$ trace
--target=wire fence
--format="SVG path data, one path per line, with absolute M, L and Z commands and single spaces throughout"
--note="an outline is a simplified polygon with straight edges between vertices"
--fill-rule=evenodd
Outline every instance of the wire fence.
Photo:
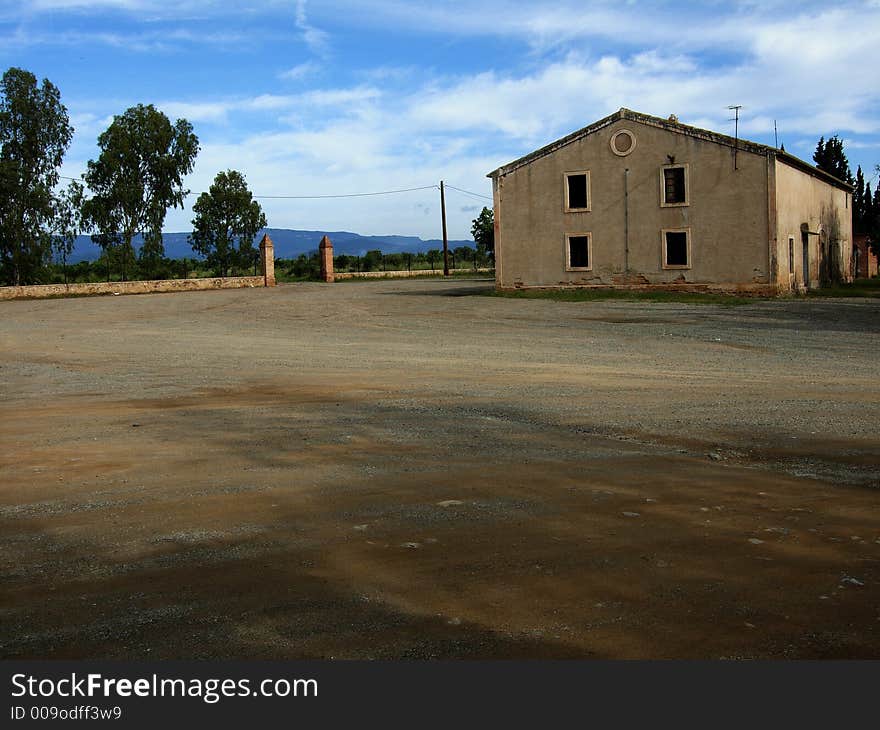
M 412 253 L 406 252 L 384 253 L 379 250 L 369 251 L 362 255 L 353 255 L 341 254 L 334 256 L 334 272 L 342 274 L 410 274 L 419 273 L 427 275 L 444 273 L 444 259 L 442 251 L 433 249 L 425 252 Z M 449 272 L 457 274 L 474 273 L 490 271 L 494 268 L 494 260 L 490 252 L 464 247 L 459 247 L 448 252 Z M 307 254 L 303 254 L 294 259 L 276 258 L 276 275 L 282 279 L 320 279 L 320 259 L 317 250 Z
M 104 254 L 97 260 L 72 263 L 58 262 L 47 268 L 45 277 L 37 283 L 55 284 L 187 279 L 223 276 L 257 276 L 260 270 L 259 254 L 255 253 L 250 261 L 237 261 L 221 272 L 201 259 L 187 257 L 146 262 L 139 260 L 134 251 L 113 251 L 110 255 Z M 384 253 L 377 248 L 362 255 L 342 254 L 334 255 L 334 272 L 342 274 L 399 275 L 441 275 L 444 270 L 443 250 L 433 249 L 422 252 L 398 252 Z M 276 277 L 279 281 L 320 280 L 320 259 L 317 249 L 291 258 L 275 258 Z M 494 270 L 494 260 L 490 252 L 468 247 L 458 247 L 448 251 L 449 272 L 456 275 L 485 273 Z

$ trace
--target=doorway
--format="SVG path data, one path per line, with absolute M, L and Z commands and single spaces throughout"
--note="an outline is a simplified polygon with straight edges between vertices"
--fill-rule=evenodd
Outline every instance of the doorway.
M 809 258 L 809 237 L 808 232 L 804 231 L 802 233 L 802 271 L 803 285 L 805 289 L 809 289 L 810 283 Z

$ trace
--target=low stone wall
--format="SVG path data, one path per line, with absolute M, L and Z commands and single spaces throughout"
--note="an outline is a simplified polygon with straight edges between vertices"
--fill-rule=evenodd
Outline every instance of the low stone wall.
M 0 287 L 0 300 L 21 299 L 32 299 L 71 296 L 104 295 L 119 295 L 218 289 L 265 287 L 265 280 L 263 276 L 250 276 L 246 277 L 229 277 L 144 281 L 57 284 L 10 287 Z
M 438 270 L 386 271 L 356 272 L 333 272 L 334 280 L 364 278 L 362 279 L 379 278 L 402 278 L 424 276 L 437 276 L 442 275 L 442 268 Z M 464 269 L 450 270 L 450 276 L 462 275 L 466 273 L 493 273 L 495 269 L 487 268 L 479 268 L 475 269 L 470 268 Z

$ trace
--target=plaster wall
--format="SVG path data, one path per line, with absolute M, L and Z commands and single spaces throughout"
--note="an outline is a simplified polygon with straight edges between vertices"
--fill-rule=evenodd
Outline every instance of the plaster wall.
M 501 287 L 577 285 L 720 283 L 731 288 L 771 284 L 769 258 L 768 161 L 766 156 L 739 149 L 734 170 L 734 148 L 628 119 L 621 119 L 495 179 L 497 285 Z M 687 165 L 688 206 L 662 207 L 661 203 L 662 168 L 671 162 Z M 688 229 L 690 234 L 690 267 L 685 269 L 663 269 L 663 229 Z M 565 172 L 590 171 L 590 212 L 565 212 Z M 590 233 L 592 271 L 566 271 L 566 234 Z M 635 148 L 626 156 L 616 155 L 610 144 L 613 134 L 624 129 L 635 135 Z
M 777 160 L 775 166 L 776 208 L 776 281 L 780 289 L 796 291 L 804 289 L 805 281 L 809 287 L 819 287 L 839 276 L 842 281 L 852 281 L 851 259 L 852 255 L 852 224 L 851 195 L 844 190 L 831 185 L 818 178 Z M 806 270 L 809 274 L 805 277 L 803 246 L 806 239 L 808 259 Z M 793 269 L 790 265 L 789 239 L 793 243 Z

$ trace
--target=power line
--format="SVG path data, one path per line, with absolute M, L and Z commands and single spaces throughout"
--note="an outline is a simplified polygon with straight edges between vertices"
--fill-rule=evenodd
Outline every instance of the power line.
M 358 193 L 323 195 L 253 195 L 253 199 L 272 200 L 306 200 L 352 198 L 377 196 L 397 194 L 427 190 L 436 190 L 440 188 L 436 185 L 428 185 L 419 187 Z M 446 184 L 446 188 L 454 190 L 460 193 L 482 199 L 492 201 L 491 197 Z M 62 179 L 81 182 L 81 178 L 74 178 L 66 176 L 58 176 Z M 186 196 L 191 196 L 199 194 L 191 191 Z
M 329 199 L 363 197 L 386 195 L 417 191 L 433 189 L 438 189 L 438 185 L 429 185 L 420 187 L 382 191 L 346 194 L 324 195 L 251 195 L 255 199 Z M 73 178 L 65 176 L 58 176 L 62 179 L 80 182 L 80 178 Z M 191 191 L 186 196 L 198 195 L 198 193 Z
M 297 195 L 283 196 L 261 195 L 252 195 L 257 199 L 325 199 L 348 198 L 387 195 L 433 189 L 438 189 L 438 185 L 430 185 L 421 187 L 383 191 L 359 193 L 328 195 Z
M 492 200 L 492 198 L 488 196 L 476 193 L 458 188 L 449 184 L 446 184 L 445 187 L 456 191 L 462 193 L 486 200 Z

